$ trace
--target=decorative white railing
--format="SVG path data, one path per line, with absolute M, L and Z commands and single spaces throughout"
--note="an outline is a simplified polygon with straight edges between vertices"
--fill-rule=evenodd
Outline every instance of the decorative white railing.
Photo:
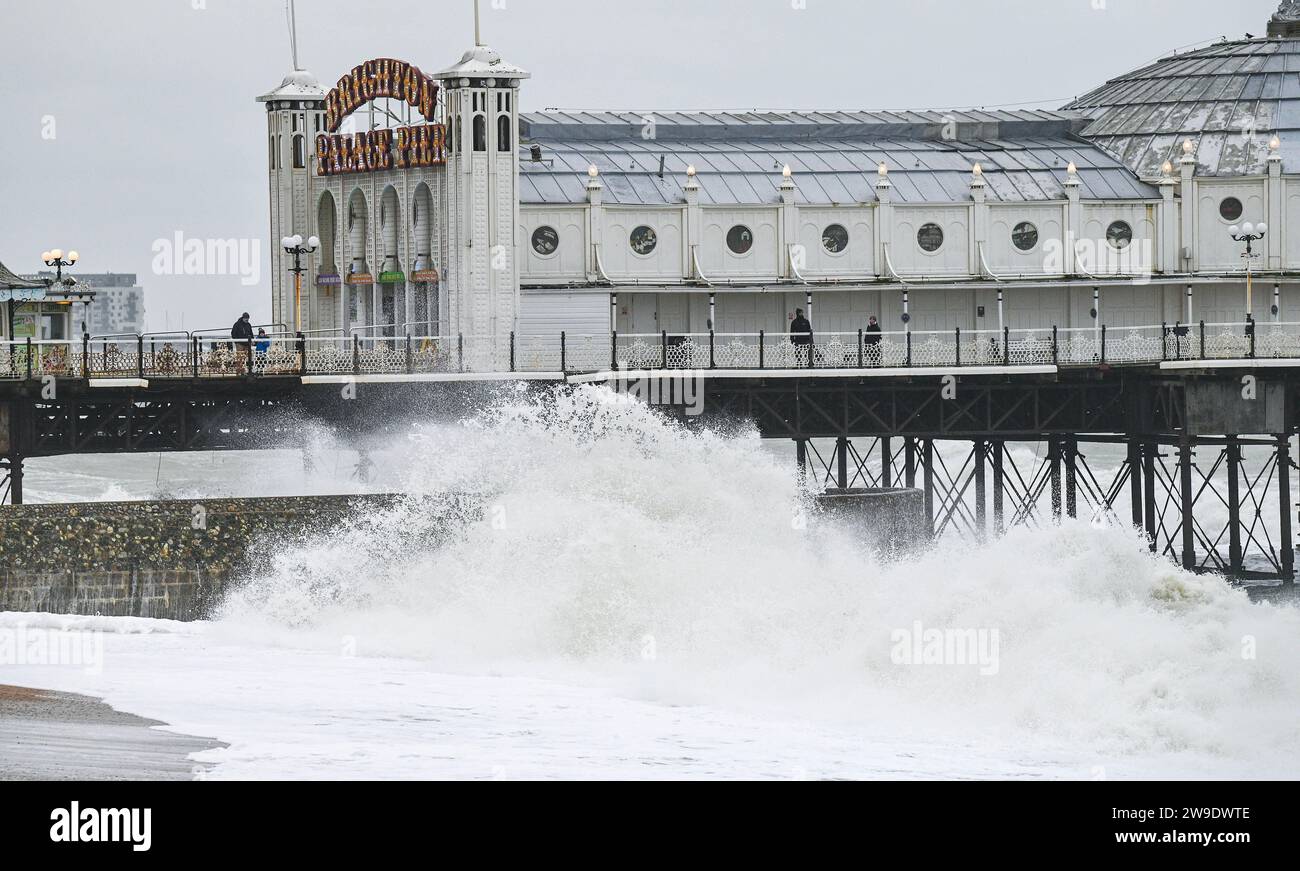
M 281 333 L 244 342 L 182 333 L 0 342 L 0 379 L 39 379 L 47 375 L 82 378 L 230 378 L 278 376 L 455 373 L 582 373 L 616 369 L 825 370 L 987 367 L 1134 365 L 1177 360 L 1300 359 L 1300 323 L 1199 324 L 1115 328 L 919 331 L 877 333 L 843 332 L 793 336 L 785 333 L 529 334 L 386 337 L 293 335 Z

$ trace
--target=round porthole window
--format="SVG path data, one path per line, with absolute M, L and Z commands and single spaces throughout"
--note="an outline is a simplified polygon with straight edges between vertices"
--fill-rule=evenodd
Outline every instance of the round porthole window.
M 557 251 L 559 244 L 558 232 L 554 228 L 547 226 L 537 227 L 531 238 L 531 245 L 536 253 L 543 256 L 549 256 Z
M 1018 250 L 1027 252 L 1032 250 L 1038 245 L 1039 235 L 1036 226 L 1028 222 L 1021 222 L 1014 227 L 1012 233 L 1012 240 L 1014 245 Z
M 727 245 L 730 251 L 737 255 L 744 255 L 751 250 L 753 243 L 752 230 L 742 225 L 736 225 L 727 233 Z
M 942 228 L 933 223 L 927 223 L 921 227 L 917 234 L 917 241 L 922 250 L 929 253 L 937 252 L 942 246 L 944 241 L 944 234 Z
M 1219 212 L 1221 217 L 1228 222 L 1237 222 L 1242 216 L 1244 211 L 1243 206 L 1240 200 L 1234 197 L 1227 197 L 1220 204 Z
M 822 237 L 823 246 L 830 253 L 837 254 L 843 252 L 848 247 L 849 235 L 846 228 L 838 224 L 832 224 L 824 229 Z
M 1131 244 L 1133 236 L 1132 228 L 1129 224 L 1123 221 L 1115 221 L 1108 228 L 1106 232 L 1106 237 L 1109 244 L 1114 248 L 1120 250 L 1126 249 Z
M 657 232 L 649 226 L 640 226 L 633 230 L 630 236 L 630 245 L 634 253 L 641 255 L 650 255 L 657 246 Z

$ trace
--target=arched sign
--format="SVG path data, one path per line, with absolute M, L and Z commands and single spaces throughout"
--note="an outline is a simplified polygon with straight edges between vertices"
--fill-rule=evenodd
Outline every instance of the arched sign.
M 375 59 L 357 66 L 339 80 L 337 84 L 326 96 L 326 132 L 336 133 L 344 119 L 366 103 L 379 98 L 400 99 L 417 109 L 427 122 L 433 122 L 438 88 L 437 84 L 414 65 L 394 59 Z
M 414 65 L 398 60 L 382 58 L 359 64 L 339 80 L 326 96 L 325 131 L 316 137 L 317 174 L 323 176 L 440 165 L 445 163 L 445 141 L 443 125 L 434 123 L 438 87 L 434 80 Z M 338 131 L 344 119 L 370 101 L 383 98 L 402 100 L 417 110 L 429 124 L 382 129 L 350 135 L 339 135 Z

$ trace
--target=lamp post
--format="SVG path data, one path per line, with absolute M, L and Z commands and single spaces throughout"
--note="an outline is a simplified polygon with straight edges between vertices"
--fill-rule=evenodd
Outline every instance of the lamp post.
M 312 236 L 306 240 L 305 244 L 301 234 L 282 238 L 282 245 L 285 252 L 293 257 L 293 265 L 288 271 L 295 275 L 295 306 L 296 332 L 302 332 L 301 292 L 302 274 L 306 269 L 302 264 L 302 257 L 315 252 L 319 248 L 320 241 L 318 237 Z
M 56 269 L 56 278 L 52 280 L 46 279 L 47 288 L 57 284 L 63 284 L 64 280 L 62 273 L 63 268 L 74 266 L 79 259 L 78 251 L 70 251 L 66 253 L 61 249 L 51 249 L 42 253 L 41 258 L 45 266 Z M 14 339 L 15 314 L 12 299 L 9 308 L 9 336 Z M 39 328 L 40 319 L 38 316 L 36 324 Z M 39 339 L 39 330 L 35 333 Z M 69 278 L 69 284 L 73 280 Z
M 1248 325 L 1253 324 L 1252 289 L 1252 260 L 1259 256 L 1253 252 L 1253 243 L 1262 240 L 1267 233 L 1268 225 L 1262 222 L 1257 225 L 1248 222 L 1240 226 L 1234 225 L 1229 228 L 1229 232 L 1234 241 L 1246 243 L 1246 251 L 1241 255 L 1246 265 L 1246 320 Z
M 42 260 L 48 268 L 56 268 L 56 276 L 55 283 L 62 283 L 63 279 L 62 272 L 63 267 L 72 267 L 80 259 L 77 251 L 68 251 L 65 259 L 62 249 L 53 249 L 42 253 Z

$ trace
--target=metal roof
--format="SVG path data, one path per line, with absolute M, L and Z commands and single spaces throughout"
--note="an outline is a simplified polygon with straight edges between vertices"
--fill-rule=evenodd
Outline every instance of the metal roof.
M 1065 106 L 1092 119 L 1082 135 L 1120 157 L 1124 163 L 1144 178 L 1159 176 L 1164 160 L 1179 161 L 1182 143 L 1189 138 L 1196 144 L 1197 174 L 1209 176 L 1255 175 L 1266 171 L 1270 140 L 1276 133 L 1280 138 L 1284 172 L 1300 172 L 1300 38 L 1254 38 L 1223 42 L 1183 54 L 1175 54 L 1110 82 Z M 1286 14 L 1293 3 L 1284 3 L 1279 16 Z M 1271 26 L 1277 32 L 1282 19 L 1277 16 Z
M 522 116 L 521 202 L 532 204 L 585 203 L 589 165 L 599 168 L 605 203 L 657 205 L 685 203 L 686 168 L 695 165 L 702 203 L 721 205 L 779 204 L 783 165 L 791 166 L 798 203 L 813 205 L 875 203 L 878 167 L 882 161 L 888 168 L 895 203 L 969 203 L 972 166 L 981 164 L 990 202 L 1026 202 L 1062 200 L 1068 163 L 1075 162 L 1085 199 L 1155 199 L 1159 192 L 1140 181 L 1115 158 L 1075 135 L 1086 122 L 1075 114 L 1037 110 L 994 112 L 974 110 L 959 112 L 547 112 Z M 542 161 L 530 159 L 532 145 L 541 146 Z
M 295 70 L 286 75 L 279 87 L 257 98 L 257 102 L 266 102 L 289 99 L 308 100 L 324 99 L 325 92 L 314 75 L 305 70 Z
M 1079 132 L 1086 124 L 1078 114 L 1047 110 L 990 111 L 970 110 L 875 112 L 824 112 L 760 110 L 686 111 L 615 111 L 550 110 L 522 115 L 522 136 L 549 140 L 572 139 L 580 140 L 642 138 L 645 127 L 653 122 L 655 139 L 671 141 L 701 141 L 733 139 L 740 128 L 745 139 L 866 138 L 958 139 L 992 138 Z
M 13 289 L 30 289 L 45 288 L 46 284 L 41 281 L 23 278 L 14 273 L 10 270 L 2 263 L 0 263 L 0 289 L 10 290 Z
M 495 49 L 479 45 L 467 50 L 456 64 L 435 74 L 433 78 L 444 79 L 462 77 L 489 77 L 505 79 L 526 79 L 531 77 L 530 73 L 505 61 Z

